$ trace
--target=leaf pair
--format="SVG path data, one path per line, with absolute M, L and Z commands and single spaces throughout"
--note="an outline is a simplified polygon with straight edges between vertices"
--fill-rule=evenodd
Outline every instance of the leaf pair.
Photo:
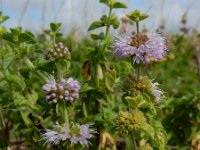
M 111 8 L 127 8 L 127 7 L 124 3 L 118 2 L 117 2 L 114 0 L 100 0 L 100 2 L 105 4 L 106 5 Z
M 127 14 L 127 17 L 131 20 L 137 23 L 143 20 L 144 20 L 149 17 L 149 15 L 145 13 L 142 13 L 138 10 L 133 11 L 131 14 Z

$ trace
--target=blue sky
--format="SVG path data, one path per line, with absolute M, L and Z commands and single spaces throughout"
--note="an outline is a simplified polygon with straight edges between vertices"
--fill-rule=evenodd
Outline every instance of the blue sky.
M 63 24 L 63 31 L 68 32 L 73 28 L 77 29 L 84 33 L 87 29 L 90 23 L 95 20 L 99 19 L 102 14 L 106 14 L 107 10 L 105 6 L 98 3 L 98 0 L 0 0 L 1 10 L 3 10 L 3 14 L 9 15 L 10 19 L 4 24 L 8 27 L 15 27 L 19 25 L 23 25 L 23 28 L 32 30 L 38 32 L 40 32 L 42 28 L 48 28 L 49 23 L 53 21 L 62 22 Z M 116 12 L 120 18 L 123 14 L 128 13 L 135 9 L 138 9 L 142 11 L 150 13 L 150 18 L 146 21 L 143 22 L 141 26 L 147 28 L 151 30 L 155 30 L 160 24 L 161 20 L 165 22 L 166 28 L 168 32 L 174 32 L 178 30 L 180 25 L 180 21 L 182 16 L 184 12 L 188 11 L 188 25 L 190 28 L 197 27 L 199 30 L 200 20 L 200 9 L 199 11 L 200 4 L 200 0 L 121 0 L 121 2 L 125 2 L 129 8 L 125 10 L 117 10 Z M 26 4 L 28 4 L 26 10 L 25 8 Z M 20 22 L 20 18 L 23 20 Z M 22 11 L 25 10 L 25 13 Z

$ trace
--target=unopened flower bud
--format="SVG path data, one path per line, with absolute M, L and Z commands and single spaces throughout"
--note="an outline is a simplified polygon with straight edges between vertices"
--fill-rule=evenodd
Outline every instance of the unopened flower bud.
M 63 43 L 59 42 L 58 44 L 54 44 L 54 47 L 52 48 L 47 48 L 46 53 L 47 57 L 54 59 L 63 59 L 65 58 L 70 59 L 70 53 L 67 47 L 65 47 Z

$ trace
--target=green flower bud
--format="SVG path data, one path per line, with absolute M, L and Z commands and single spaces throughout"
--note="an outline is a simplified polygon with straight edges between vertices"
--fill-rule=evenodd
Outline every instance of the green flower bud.
M 137 77 L 135 75 L 131 74 L 130 73 L 124 83 L 124 90 L 128 92 L 126 93 L 132 93 L 128 95 L 133 96 L 135 96 L 133 97 L 140 95 L 140 94 L 146 92 L 150 92 L 151 94 L 152 88 L 151 81 L 147 78 L 149 77 L 144 76 L 144 77 L 141 76 L 138 83 L 137 82 Z

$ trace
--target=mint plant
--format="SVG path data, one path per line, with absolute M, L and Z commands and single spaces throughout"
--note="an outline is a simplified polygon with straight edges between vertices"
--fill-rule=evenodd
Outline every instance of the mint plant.
M 2 122 L 3 141 L 1 146 L 5 148 L 10 147 L 13 139 L 17 139 L 17 143 L 23 143 L 21 148 L 46 149 L 108 149 L 117 150 L 115 149 L 148 150 L 154 149 L 165 150 L 170 148 L 167 146 L 168 136 L 162 124 L 162 111 L 160 104 L 164 94 L 157 82 L 149 77 L 144 70 L 144 67 L 152 63 L 160 62 L 167 54 L 168 50 L 166 40 L 160 33 L 146 33 L 140 32 L 140 23 L 150 16 L 137 10 L 127 15 L 129 21 L 136 25 L 136 34 L 132 30 L 126 29 L 115 36 L 110 35 L 110 29 L 113 28 L 117 32 L 120 25 L 117 15 L 113 12 L 117 9 L 124 9 L 128 7 L 124 4 L 114 0 L 100 0 L 100 3 L 109 8 L 108 14 L 101 17 L 100 20 L 94 22 L 89 26 L 88 31 L 92 31 L 99 28 L 103 28 L 104 32 L 96 34 L 91 33 L 91 38 L 85 47 L 77 51 L 82 54 L 81 50 L 84 50 L 84 54 L 79 62 L 74 62 L 75 55 L 73 47 L 68 47 L 65 40 L 62 36 L 61 29 L 61 23 L 50 23 L 50 30 L 45 30 L 43 37 L 49 36 L 50 39 L 41 40 L 32 33 L 28 31 L 23 31 L 22 27 L 11 28 L 9 32 L 6 28 L 1 30 L 1 41 L 0 64 L 1 68 L 0 75 L 0 90 L 3 94 L 0 97 L 2 109 L 0 111 L 0 115 Z M 0 12 L 0 22 L 2 23 L 9 17 L 3 16 Z M 79 75 L 75 75 L 74 70 L 79 68 Z M 13 129 L 18 131 L 11 135 Z M 81 64 L 82 68 L 79 67 L 76 63 Z M 12 124 L 15 121 L 16 126 Z

